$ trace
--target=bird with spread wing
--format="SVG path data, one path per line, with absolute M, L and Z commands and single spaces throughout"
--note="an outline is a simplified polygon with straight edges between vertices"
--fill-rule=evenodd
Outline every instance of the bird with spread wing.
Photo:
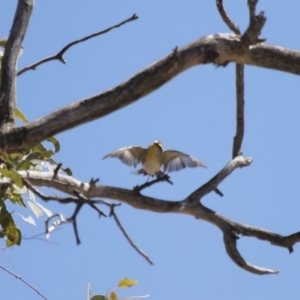
M 115 157 L 121 160 L 125 165 L 136 167 L 140 162 L 142 165 L 142 169 L 133 172 L 134 174 L 138 174 L 154 176 L 154 175 L 159 178 L 165 175 L 164 171 L 165 172 L 169 172 L 178 171 L 187 167 L 192 167 L 190 168 L 199 167 L 206 167 L 202 162 L 191 156 L 181 152 L 172 150 L 168 150 L 164 151 L 162 145 L 159 141 L 155 141 L 148 148 L 144 148 L 139 146 L 133 146 L 125 147 L 110 153 L 103 157 L 103 159 L 110 157 Z M 163 172 L 159 169 L 163 166 Z

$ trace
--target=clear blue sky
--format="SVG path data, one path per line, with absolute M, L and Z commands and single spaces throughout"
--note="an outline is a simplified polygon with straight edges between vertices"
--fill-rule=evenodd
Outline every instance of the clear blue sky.
M 137 210 L 124 204 L 116 210 L 122 223 L 133 239 L 156 263 L 152 267 L 129 246 L 112 219 L 98 219 L 96 212 L 85 206 L 77 221 L 82 245 L 76 246 L 72 226 L 61 226 L 46 242 L 43 236 L 32 238 L 44 230 L 44 216 L 39 219 L 36 227 L 29 225 L 16 215 L 15 218 L 24 235 L 21 247 L 0 251 L 0 263 L 32 284 L 50 299 L 86 299 L 87 282 L 91 283 L 94 293 L 104 293 L 115 286 L 119 279 L 126 276 L 139 280 L 139 286 L 120 292 L 121 297 L 150 294 L 150 300 L 213 299 L 299 299 L 300 249 L 298 244 L 290 256 L 286 250 L 252 238 L 241 237 L 238 247 L 245 259 L 254 264 L 280 270 L 280 274 L 261 276 L 250 274 L 236 266 L 226 255 L 220 230 L 207 223 L 183 215 L 159 214 Z M 70 41 L 118 23 L 136 13 L 140 19 L 112 32 L 71 48 L 66 54 L 67 66 L 53 61 L 21 76 L 18 81 L 18 105 L 31 121 L 69 103 L 104 91 L 121 83 L 145 67 L 169 54 L 175 46 L 183 46 L 202 36 L 229 31 L 220 19 L 214 1 L 125 1 L 69 0 L 37 1 L 24 45 L 24 53 L 19 62 L 20 68 L 56 52 Z M 130 145 L 147 146 L 156 139 L 161 140 L 166 149 L 176 149 L 194 156 L 206 164 L 208 169 L 192 169 L 170 174 L 174 184 L 161 183 L 143 192 L 148 195 L 174 201 L 182 199 L 217 173 L 231 158 L 232 141 L 235 131 L 235 84 L 234 65 L 230 64 L 225 68 L 217 68 L 211 65 L 199 66 L 189 70 L 138 102 L 106 117 L 58 135 L 62 148 L 55 159 L 72 168 L 74 177 L 85 182 L 92 177 L 99 177 L 102 184 L 127 188 L 143 183 L 145 178 L 129 174 L 133 170 L 115 159 L 102 160 L 103 156 L 113 150 Z M 226 197 L 221 198 L 212 193 L 203 200 L 204 205 L 236 221 L 267 229 L 285 235 L 300 230 L 299 171 L 299 79 L 294 75 L 247 66 L 245 70 L 246 128 L 243 150 L 245 156 L 253 156 L 254 162 L 250 167 L 237 170 L 219 186 Z M 258 8 L 266 12 L 267 22 L 262 33 L 267 43 L 298 50 L 300 46 L 299 31 L 299 1 L 264 1 L 260 1 Z M 17 279 L 0 270 L 1 294 L 3 299 L 42 299 Z M 225 1 L 227 10 L 243 31 L 248 26 L 248 13 L 245 1 Z M 8 36 L 17 0 L 1 1 L 0 20 L 0 36 Z M 51 203 L 46 206 L 53 212 L 61 212 L 68 216 L 73 212 L 73 205 L 63 206 Z M 26 216 L 34 214 L 28 209 L 21 212 Z M 56 192 L 43 189 L 44 194 Z M 9 206 L 10 211 L 16 210 L 15 206 Z

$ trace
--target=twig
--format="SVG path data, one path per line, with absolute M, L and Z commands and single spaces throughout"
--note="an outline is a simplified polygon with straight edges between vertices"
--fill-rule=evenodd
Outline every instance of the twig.
M 245 106 L 244 97 L 244 65 L 242 64 L 236 64 L 236 135 L 235 135 L 233 143 L 232 158 L 242 154 L 241 149 L 243 139 L 244 135 L 244 104 Z
M 74 233 L 76 238 L 76 242 L 78 246 L 81 243 L 79 237 L 77 226 L 77 220 L 76 218 L 83 205 L 83 203 L 79 203 L 81 204 L 76 205 L 76 207 L 73 214 L 70 218 L 66 219 L 65 223 L 66 222 L 71 222 L 73 226 Z
M 249 12 L 249 19 L 250 19 L 248 28 L 242 36 L 242 40 L 244 44 L 246 47 L 252 45 L 266 41 L 263 39 L 259 38 L 259 36 L 264 25 L 266 21 L 266 17 L 264 16 L 264 12 L 261 12 L 257 15 L 255 15 L 256 5 L 258 1 L 259 0 L 248 0 Z
M 118 226 L 132 247 L 140 254 L 151 264 L 154 264 L 147 255 L 135 245 L 123 227 L 114 211 L 114 207 L 121 204 L 114 204 L 101 200 L 92 200 L 88 199 L 84 196 L 78 192 L 74 190 L 73 193 L 79 198 L 71 197 L 61 198 L 57 196 L 47 196 L 43 194 L 36 189 L 25 179 L 23 179 L 24 183 L 30 190 L 36 194 L 41 198 L 46 201 L 50 200 L 54 200 L 63 203 L 68 203 L 72 202 L 76 204 L 75 210 L 71 217 L 64 219 L 61 214 L 55 214 L 50 217 L 45 221 L 46 229 L 46 233 L 50 233 L 49 226 L 49 221 L 55 217 L 59 217 L 59 223 L 54 226 L 60 225 L 66 223 L 72 223 L 77 245 L 81 243 L 79 236 L 77 225 L 77 216 L 80 210 L 84 204 L 90 205 L 94 209 L 101 215 L 106 216 L 95 204 L 97 203 L 104 204 L 110 207 L 110 216 L 113 216 Z M 95 182 L 94 180 L 91 180 L 90 183 Z
M 87 204 L 99 213 L 99 216 L 106 216 L 106 214 L 99 209 L 96 205 L 98 203 L 107 205 L 111 207 L 111 204 L 105 201 L 101 200 L 92 200 L 88 199 L 81 194 L 75 190 L 73 192 L 78 198 L 73 197 L 69 197 L 63 198 L 56 196 L 48 196 L 43 194 L 36 189 L 25 179 L 23 179 L 25 185 L 33 192 L 45 201 L 53 200 L 64 204 L 69 203 L 75 203 L 76 205 L 74 212 L 72 216 L 64 220 L 60 214 L 56 214 L 51 216 L 45 221 L 46 227 L 46 233 L 49 233 L 49 222 L 54 216 L 59 217 L 60 222 L 54 226 L 60 225 L 66 223 L 72 223 L 76 240 L 77 246 L 80 242 L 77 225 L 77 220 L 76 218 L 80 210 L 84 204 Z
M 52 200 L 64 204 L 74 203 L 76 204 L 81 203 L 85 203 L 89 205 L 99 204 L 103 204 L 110 207 L 110 203 L 106 201 L 98 199 L 99 200 L 88 199 L 86 198 L 81 194 L 74 190 L 73 191 L 74 194 L 79 195 L 81 196 L 77 198 L 72 196 L 66 197 L 60 197 L 56 195 L 54 196 L 49 196 L 45 195 L 39 191 L 32 185 L 29 183 L 28 179 L 23 179 L 23 181 L 26 186 L 33 192 L 43 200 L 47 202 Z M 102 215 L 106 216 L 105 214 Z
M 20 280 L 29 287 L 33 290 L 44 299 L 47 300 L 47 298 L 43 295 L 34 287 L 29 283 L 23 279 L 19 276 L 7 269 L 1 265 L 0 266 L 1 270 L 2 269 L 11 275 Z
M 252 163 L 252 158 L 245 158 L 241 156 L 236 156 L 233 160 L 228 163 L 223 169 L 207 182 L 193 192 L 187 197 L 185 201 L 186 201 L 191 204 L 191 203 L 195 203 L 199 201 L 206 195 L 212 191 L 215 191 L 216 187 L 228 176 L 237 168 L 240 168 L 248 166 Z
M 172 185 L 174 183 L 168 178 L 170 178 L 169 175 L 166 174 L 162 176 L 155 179 L 151 181 L 147 181 L 147 182 L 139 186 L 140 185 L 135 186 L 133 189 L 134 191 L 139 192 L 147 187 L 149 187 L 156 183 L 163 181 L 166 181 Z
M 242 35 L 241 34 L 239 27 L 232 21 L 224 8 L 222 0 L 217 0 L 216 3 L 217 7 L 221 17 L 226 25 L 236 34 L 238 35 Z
M 110 214 L 110 216 L 114 216 L 113 217 L 121 231 L 131 246 L 143 257 L 152 265 L 154 264 L 150 258 L 140 249 L 136 246 L 125 230 L 118 218 L 114 210 L 114 208 L 116 205 L 117 204 L 112 204 Z
M 225 196 L 224 195 L 218 188 L 214 188 L 214 192 L 221 197 Z
M 136 20 L 139 17 L 135 14 L 134 13 L 131 17 L 125 20 L 120 23 L 110 27 L 104 30 L 100 31 L 97 32 L 82 38 L 74 41 L 68 44 L 61 50 L 56 54 L 45 58 L 39 61 L 20 70 L 17 74 L 17 76 L 18 76 L 30 70 L 35 70 L 37 66 L 50 61 L 53 60 L 58 60 L 63 63 L 66 64 L 66 62 L 64 58 L 63 57 L 64 53 L 71 47 L 79 43 L 83 42 L 87 40 L 106 33 L 112 30 L 113 29 L 120 27 L 126 23 Z
M 57 176 L 58 172 L 62 166 L 62 163 L 58 163 L 53 172 L 53 181 Z

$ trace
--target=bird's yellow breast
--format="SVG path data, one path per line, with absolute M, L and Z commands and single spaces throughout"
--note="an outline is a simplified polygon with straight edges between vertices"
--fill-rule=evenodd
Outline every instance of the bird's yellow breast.
M 162 150 L 159 148 L 154 144 L 147 148 L 144 154 L 141 159 L 141 161 L 143 168 L 148 174 L 153 175 L 160 170 L 160 168 L 162 164 Z

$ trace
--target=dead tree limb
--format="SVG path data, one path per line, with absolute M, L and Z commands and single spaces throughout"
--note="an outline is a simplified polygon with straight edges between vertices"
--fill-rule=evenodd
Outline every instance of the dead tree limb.
M 53 181 L 53 172 L 23 171 L 19 172 L 23 179 L 29 181 L 31 185 L 51 187 L 70 195 L 74 195 L 73 190 L 79 191 L 86 199 L 103 198 L 121 201 L 135 208 L 160 213 L 176 213 L 189 215 L 197 219 L 206 221 L 218 227 L 223 233 L 224 241 L 226 250 L 231 259 L 240 267 L 250 272 L 257 274 L 273 274 L 278 272 L 277 270 L 265 269 L 250 264 L 246 262 L 236 248 L 236 241 L 239 236 L 255 237 L 261 240 L 267 241 L 274 245 L 287 248 L 290 253 L 293 251 L 293 245 L 300 242 L 300 232 L 285 236 L 263 229 L 235 222 L 204 206 L 199 200 L 212 190 L 236 169 L 250 164 L 251 160 L 238 155 L 220 171 L 216 176 L 189 195 L 185 199 L 179 200 L 169 201 L 146 196 L 132 190 L 95 184 L 91 186 L 89 182 L 83 183 L 70 176 L 59 174 Z

